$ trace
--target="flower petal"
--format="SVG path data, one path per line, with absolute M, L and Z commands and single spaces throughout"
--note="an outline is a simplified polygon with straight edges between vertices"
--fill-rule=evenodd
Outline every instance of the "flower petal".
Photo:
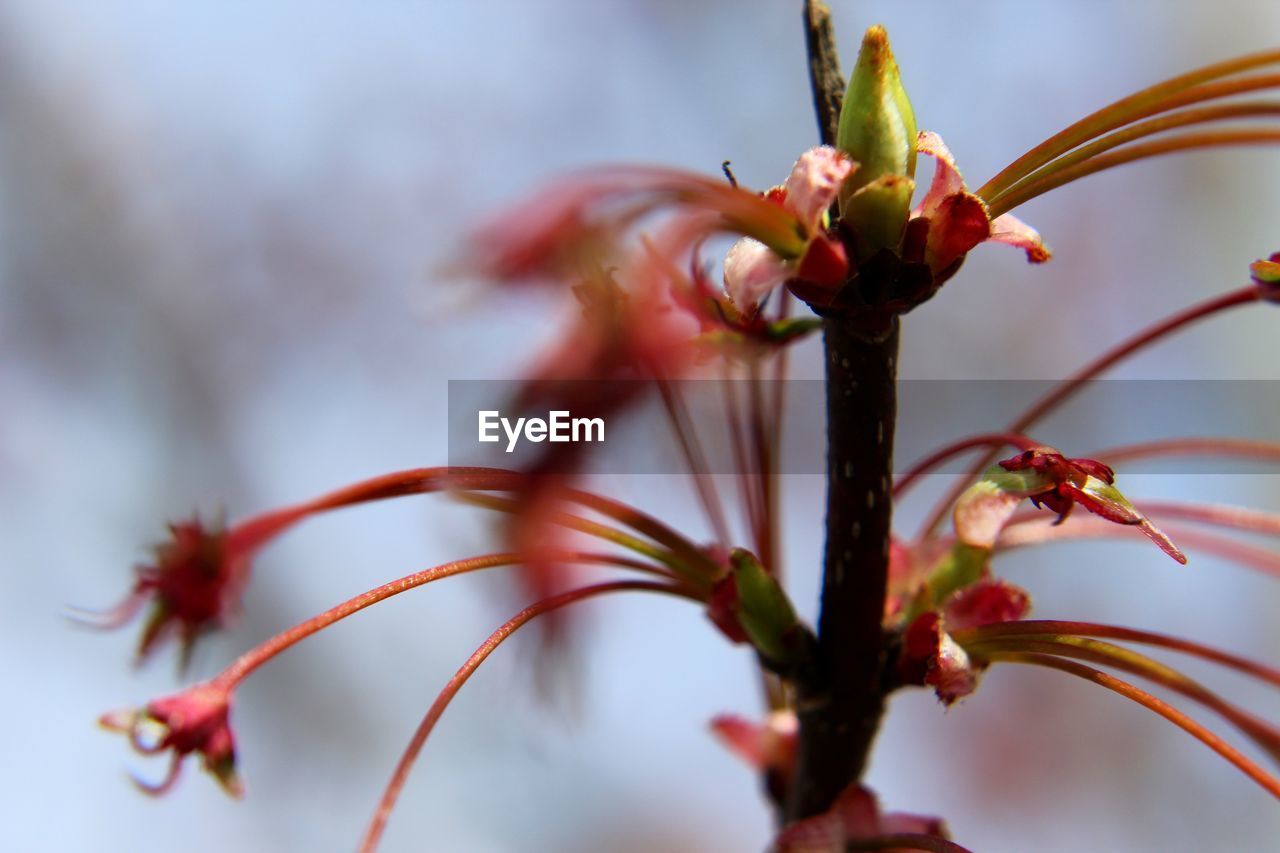
M 987 478 L 970 487 L 958 499 L 953 511 L 953 522 L 959 540 L 966 545 L 989 550 L 993 547 L 1001 532 L 1025 496 L 1027 492 L 1010 489 Z
M 929 611 L 916 618 L 904 634 L 902 652 L 898 662 L 898 676 L 907 684 L 932 686 L 941 702 L 948 706 L 976 690 L 981 668 L 973 664 L 967 653 L 943 628 L 942 619 L 937 612 Z
M 989 239 L 994 242 L 1004 243 L 1025 250 L 1029 263 L 1044 263 L 1050 259 L 1052 253 L 1044 244 L 1038 232 L 1033 228 L 1010 214 L 1005 214 L 991 221 Z
M 743 238 L 735 243 L 727 254 L 724 264 L 724 276 L 726 292 L 741 312 L 746 313 L 753 311 L 764 296 L 783 283 L 792 275 L 787 265 L 772 249 L 760 242 L 750 238 Z
M 830 288 L 833 292 L 842 286 L 849 272 L 849 261 L 843 244 L 837 240 L 832 239 L 820 234 L 810 244 L 804 255 L 796 266 L 795 277 L 811 283 Z
M 923 216 L 931 218 L 945 198 L 966 191 L 966 186 L 955 164 L 954 158 L 946 145 L 938 134 L 930 131 L 921 131 L 917 138 L 917 151 L 935 158 L 936 163 L 934 175 L 929 189 L 921 203 L 912 212 L 912 217 Z
M 1000 579 L 987 578 L 955 593 L 943 606 L 942 611 L 948 630 L 955 631 L 977 626 L 1021 619 L 1029 612 L 1031 604 L 1030 597 L 1023 589 Z
M 986 206 L 978 197 L 968 193 L 958 193 L 946 197 L 938 205 L 929 219 L 929 229 L 926 240 L 925 262 L 935 271 L 942 271 L 972 249 L 989 238 L 991 234 L 991 226 Z
M 809 235 L 814 235 L 820 229 L 823 217 L 835 201 L 847 177 L 858 167 L 846 154 L 830 146 L 820 146 L 808 150 L 799 157 L 784 185 L 786 195 L 785 204 L 803 225 Z
M 729 714 L 718 715 L 710 722 L 713 732 L 727 748 L 757 771 L 779 770 L 788 772 L 794 762 L 798 720 L 794 712 L 788 709 L 772 712 L 763 724 L 737 715 Z

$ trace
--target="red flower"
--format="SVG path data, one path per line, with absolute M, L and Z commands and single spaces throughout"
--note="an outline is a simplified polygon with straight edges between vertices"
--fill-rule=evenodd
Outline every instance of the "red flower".
M 1087 459 L 1069 459 L 1051 448 L 1043 447 L 1027 451 L 998 463 L 1006 471 L 1032 470 L 1048 479 L 1043 491 L 1028 495 L 1037 508 L 1047 508 L 1058 513 L 1057 525 L 1065 520 L 1077 501 L 1090 511 L 1116 523 L 1127 524 L 1140 524 L 1141 516 L 1134 511 L 1115 502 L 1102 499 L 1095 492 L 1086 490 L 1089 479 L 1093 478 L 1109 486 L 1114 485 L 1115 477 L 1113 469 L 1098 461 Z
M 154 547 L 154 562 L 135 568 L 136 580 L 130 594 L 117 606 L 99 614 L 85 614 L 85 619 L 100 628 L 117 628 L 129 623 L 148 602 L 153 603 L 138 645 L 138 659 L 146 659 L 166 638 L 177 635 L 181 649 L 181 664 L 185 666 L 194 643 L 203 632 L 226 624 L 238 607 L 250 570 L 248 549 L 236 547 L 234 538 L 220 527 L 206 527 L 197 516 L 189 521 L 169 524 L 170 539 Z
M 99 721 L 105 728 L 127 734 L 137 752 L 150 755 L 172 749 L 172 759 L 168 775 L 157 785 L 134 779 L 143 790 L 158 795 L 168 790 L 177 779 L 183 758 L 193 753 L 201 756 L 203 765 L 229 794 L 240 797 L 244 788 L 236 773 L 234 739 L 229 723 L 231 692 L 216 681 L 195 685 L 178 694 L 153 701 L 141 710 L 128 709 L 104 714 Z
M 982 480 L 972 486 L 957 500 L 953 514 L 957 535 L 962 543 L 990 551 L 1021 500 L 1028 497 L 1035 505 L 1058 513 L 1057 523 L 1061 523 L 1076 504 L 1113 523 L 1136 527 L 1176 561 L 1186 564 L 1186 557 L 1163 533 L 1114 486 L 1114 472 L 1106 464 L 1088 459 L 1070 459 L 1052 447 L 1038 445 L 989 468 Z

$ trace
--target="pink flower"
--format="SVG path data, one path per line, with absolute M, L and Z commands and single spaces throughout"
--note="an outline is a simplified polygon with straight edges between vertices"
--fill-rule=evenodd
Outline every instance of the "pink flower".
M 923 259 L 937 277 L 946 277 L 957 262 L 980 243 L 992 240 L 1025 249 L 1029 262 L 1040 263 L 1050 260 L 1051 254 L 1035 230 L 1008 213 L 991 220 L 984 201 L 968 190 L 948 148 L 936 133 L 924 131 L 918 135 L 917 151 L 935 158 L 936 166 L 931 186 L 922 201 L 912 212 L 908 228 L 909 242 L 913 234 L 919 252 L 919 233 L 924 230 Z
M 799 722 L 792 710 L 779 710 L 771 713 L 762 724 L 736 715 L 726 714 L 715 717 L 710 724 L 713 732 L 724 745 L 751 768 L 764 776 L 767 788 L 776 801 L 782 801 L 790 787 L 795 763 Z
M 733 302 L 743 313 L 749 313 L 774 289 L 793 277 L 833 289 L 843 283 L 848 271 L 848 263 L 843 244 L 826 233 L 827 212 L 836 199 L 845 180 L 857 167 L 845 154 L 829 146 L 820 146 L 807 151 L 797 160 L 787 181 L 766 194 L 794 216 L 801 244 L 798 251 L 784 252 L 749 237 L 739 240 L 730 250 L 724 262 L 725 289 Z
M 231 692 L 215 681 L 196 685 L 178 694 L 153 701 L 140 710 L 130 709 L 104 714 L 99 721 L 103 727 L 126 734 L 137 751 L 148 756 L 172 749 L 170 769 L 164 780 L 154 785 L 134 779 L 143 790 L 156 795 L 166 792 L 177 779 L 183 758 L 193 753 L 201 756 L 203 765 L 229 794 L 240 797 L 244 788 L 236 773 L 234 739 L 229 723 Z
M 849 843 L 880 838 L 899 837 L 902 847 L 885 846 L 876 848 L 891 853 L 908 849 L 935 849 L 916 847 L 910 844 L 910 836 L 925 836 L 943 840 L 950 837 L 944 821 L 939 818 L 899 813 L 883 814 L 873 793 L 855 782 L 843 791 L 827 812 L 790 824 L 776 838 L 776 848 L 779 853 L 842 853 Z M 951 845 L 952 849 L 960 850 L 959 846 Z

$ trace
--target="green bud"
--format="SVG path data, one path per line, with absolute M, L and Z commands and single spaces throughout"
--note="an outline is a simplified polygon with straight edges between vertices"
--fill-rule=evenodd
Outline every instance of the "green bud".
M 897 175 L 884 175 L 850 195 L 842 204 L 842 217 L 854 226 L 859 236 L 861 246 L 865 247 L 868 255 L 879 249 L 896 247 L 901 240 L 915 185 L 913 179 Z
M 837 147 L 850 155 L 859 165 L 841 190 L 840 201 L 842 215 L 875 249 L 895 245 L 907 220 L 917 156 L 917 130 L 914 114 L 900 77 L 885 29 L 874 25 L 866 33 L 844 99 L 838 127 Z
M 739 600 L 737 616 L 739 623 L 755 648 L 765 657 L 773 661 L 784 662 L 790 655 L 791 648 L 788 641 L 797 625 L 797 618 L 789 600 L 774 577 L 770 575 L 751 553 L 742 549 L 736 549 L 729 555 Z

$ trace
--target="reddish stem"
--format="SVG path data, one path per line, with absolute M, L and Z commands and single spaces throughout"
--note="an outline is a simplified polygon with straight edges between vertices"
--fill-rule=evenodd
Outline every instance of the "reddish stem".
M 1016 160 L 976 191 L 984 199 L 991 199 L 1027 175 L 1077 146 L 1134 121 L 1173 108 L 1274 85 L 1265 81 L 1270 75 L 1218 84 L 1202 85 L 1241 72 L 1280 62 L 1280 51 L 1275 50 L 1246 56 L 1204 67 L 1160 83 L 1117 101 L 1074 123 L 1030 150 Z M 1260 78 L 1264 83 L 1253 83 Z
M 1280 688 L 1280 670 L 1236 655 L 1181 638 L 1157 633 L 1097 623 L 1053 620 L 1025 620 L 992 624 L 954 632 L 951 636 L 962 646 L 998 638 L 1057 634 L 1114 639 L 1152 645 L 1187 654 L 1222 665 L 1266 682 Z
M 1020 184 L 992 201 L 989 207 L 989 216 L 997 217 L 1047 192 L 1090 175 L 1122 165 L 1167 154 L 1223 147 L 1280 144 L 1280 131 L 1246 128 L 1244 129 L 1192 132 L 1126 146 L 1050 172 L 1042 177 Z
M 964 648 L 978 659 L 985 659 L 1000 653 L 1042 653 L 1114 667 L 1124 672 L 1144 678 L 1199 703 L 1218 714 L 1237 728 L 1274 759 L 1280 761 L 1280 732 L 1275 727 L 1222 698 L 1177 670 L 1123 647 L 1097 640 L 1072 636 L 1053 635 L 1008 637 L 980 642 Z
M 679 392 L 670 382 L 661 379 L 656 383 L 669 421 L 676 436 L 686 463 L 689 467 L 696 493 L 719 544 L 725 548 L 729 547 L 731 539 L 722 505 L 710 473 L 705 454 Z
M 245 555 L 311 514 L 384 499 L 454 490 L 475 491 L 518 491 L 528 485 L 528 477 L 518 472 L 482 467 L 434 467 L 400 471 L 356 483 L 305 502 L 275 510 L 246 520 L 235 526 L 228 534 L 235 548 Z M 699 547 L 670 527 L 638 509 L 600 495 L 575 489 L 564 489 L 563 495 L 565 499 L 620 522 L 663 545 L 695 566 L 701 566 L 714 573 L 719 570 Z
M 1090 538 L 1131 538 L 1130 528 L 1112 523 L 1100 518 L 1088 517 L 1072 518 L 1060 525 L 1047 524 L 1032 530 L 1027 529 L 1031 523 L 1043 518 L 1043 514 L 1031 513 L 1025 516 L 1016 516 L 1005 528 L 997 545 L 997 550 L 1002 550 L 1054 541 Z M 1275 577 L 1280 577 L 1280 555 L 1273 550 L 1187 527 L 1162 525 L 1163 532 L 1193 551 L 1203 551 Z
M 773 478 L 775 463 L 773 452 L 776 443 L 771 430 L 775 419 L 770 417 L 764 399 L 760 369 L 759 356 L 754 353 L 749 356 L 748 369 L 748 390 L 751 410 L 750 433 L 755 452 L 756 461 L 752 478 L 756 484 L 761 511 L 753 537 L 758 556 L 770 574 L 777 571 L 777 556 L 774 538 L 777 509 Z
M 1166 456 L 1187 455 L 1211 455 L 1235 457 L 1280 463 L 1280 443 L 1267 441 L 1232 438 L 1193 438 L 1185 438 L 1161 440 L 1115 447 L 1089 454 L 1089 458 L 1100 459 L 1108 463 Z
M 974 448 L 987 447 L 997 450 L 1001 447 L 1008 445 L 1024 451 L 1040 446 L 1038 442 L 1018 433 L 1007 432 L 981 434 L 957 441 L 942 447 L 918 461 L 895 481 L 892 494 L 896 500 L 917 480 L 932 469 L 954 457 Z
M 355 613 L 398 594 L 443 578 L 479 570 L 517 564 L 523 559 L 516 553 L 502 553 L 470 558 L 447 563 L 409 575 L 367 591 L 278 634 L 240 657 L 213 680 L 229 690 L 269 660 L 306 638 Z M 555 556 L 563 561 L 608 565 L 665 575 L 664 570 L 652 565 L 611 555 L 567 552 Z
M 721 382 L 722 394 L 736 469 L 740 472 L 736 477 L 745 514 L 747 526 L 750 531 L 758 530 L 759 520 L 763 515 L 763 510 L 759 505 L 759 495 L 754 486 L 754 481 L 748 472 L 752 469 L 748 455 L 742 412 L 736 388 L 738 380 L 734 378 L 726 363 Z
M 1263 534 L 1280 535 L 1280 514 L 1232 506 L 1191 504 L 1161 501 L 1142 501 L 1140 508 L 1146 515 L 1176 519 Z
M 636 581 L 617 581 L 575 589 L 537 602 L 525 608 L 493 632 L 476 650 L 448 682 L 434 701 L 416 730 L 400 759 L 382 796 L 359 847 L 360 853 L 368 853 L 376 849 L 410 770 L 437 722 L 456 694 L 488 656 L 512 634 L 532 619 L 584 599 L 620 591 L 647 591 L 687 597 L 687 593 L 675 586 L 658 582 Z
M 1005 196 L 1060 170 L 1070 167 L 1125 144 L 1170 130 L 1194 125 L 1244 117 L 1272 117 L 1280 115 L 1280 103 L 1272 101 L 1258 102 L 1228 103 L 1164 114 L 1126 127 L 1070 152 L 1028 175 L 997 196 L 985 198 L 989 204 L 997 204 Z
M 1274 797 L 1280 800 L 1280 782 L 1219 736 L 1169 704 L 1116 677 L 1084 665 L 1050 655 L 1034 653 L 1002 653 L 992 656 L 991 660 L 1033 665 L 1060 670 L 1109 689 L 1141 705 L 1165 718 L 1208 746 L 1247 775 Z
M 1262 297 L 1258 285 L 1250 285 L 1210 299 L 1179 312 L 1102 354 L 1056 386 L 1011 423 L 1006 430 L 1011 433 L 1024 433 L 1031 426 L 1060 406 L 1083 387 L 1086 383 L 1124 359 L 1156 341 L 1182 328 L 1231 308 L 1256 302 Z M 923 539 L 934 533 L 945 518 L 950 507 L 972 480 L 978 476 L 995 458 L 995 452 L 989 452 L 982 457 L 937 505 L 923 527 L 919 538 Z

